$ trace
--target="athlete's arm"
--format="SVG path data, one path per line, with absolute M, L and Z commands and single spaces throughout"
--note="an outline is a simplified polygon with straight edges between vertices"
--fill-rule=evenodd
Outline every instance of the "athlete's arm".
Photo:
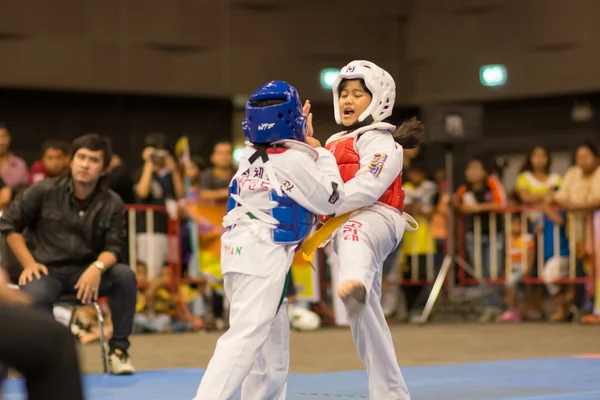
M 346 197 L 342 205 L 338 209 L 335 215 L 340 215 L 374 204 L 394 181 L 402 171 L 403 153 L 401 147 L 396 144 L 391 134 L 379 131 L 371 131 L 362 135 L 355 144 L 360 158 L 360 169 L 356 174 L 354 178 L 346 182 L 345 187 Z
M 289 157 L 284 165 L 278 162 L 278 174 L 281 180 L 282 190 L 301 206 L 318 215 L 333 215 L 344 200 L 344 187 L 335 158 L 331 153 L 323 148 L 316 148 L 319 158 L 315 161 L 309 154 L 288 149 Z

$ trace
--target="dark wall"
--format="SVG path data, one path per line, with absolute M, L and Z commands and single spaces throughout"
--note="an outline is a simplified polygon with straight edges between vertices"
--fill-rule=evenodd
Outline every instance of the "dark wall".
M 368 59 L 387 69 L 397 81 L 399 104 L 420 104 L 425 102 L 479 100 L 561 94 L 600 89 L 600 26 L 597 21 L 600 10 L 600 0 L 379 0 L 369 2 L 366 9 L 364 0 L 310 0 L 299 2 L 276 0 L 169 0 L 1 0 L 0 8 L 0 86 L 69 90 L 225 97 L 250 93 L 262 83 L 275 79 L 286 79 L 313 101 L 329 101 L 331 95 L 320 88 L 319 73 L 322 68 L 340 68 L 353 59 Z M 504 63 L 508 71 L 508 83 L 502 88 L 485 88 L 479 84 L 479 69 L 482 65 Z M 350 20 L 362 26 L 351 40 L 340 40 L 348 30 Z
M 499 155 L 514 153 L 525 153 L 536 145 L 545 145 L 551 151 L 574 151 L 577 146 L 588 140 L 600 147 L 600 94 L 585 94 L 581 95 L 531 99 L 515 101 L 482 102 L 484 111 L 482 117 L 482 136 L 477 140 L 467 143 L 458 143 L 453 146 L 454 164 L 458 181 L 462 181 L 464 166 L 470 157 L 483 157 L 490 165 L 494 163 L 494 158 Z M 425 147 L 423 156 L 432 171 L 444 166 L 444 146 L 439 143 L 431 143 Z M 590 121 L 576 123 L 571 116 L 574 104 L 587 102 L 594 113 Z
M 168 135 L 173 145 L 180 136 L 188 135 L 193 152 L 208 160 L 213 145 L 216 141 L 225 139 L 231 140 L 232 107 L 230 101 L 158 97 L 147 97 L 133 96 L 15 90 L 0 90 L 0 120 L 6 121 L 12 136 L 12 150 L 30 162 L 40 157 L 40 148 L 43 141 L 49 139 L 62 139 L 70 142 L 76 137 L 85 133 L 94 132 L 109 136 L 112 140 L 115 151 L 134 169 L 141 164 L 141 152 L 145 135 L 150 132 L 160 131 Z

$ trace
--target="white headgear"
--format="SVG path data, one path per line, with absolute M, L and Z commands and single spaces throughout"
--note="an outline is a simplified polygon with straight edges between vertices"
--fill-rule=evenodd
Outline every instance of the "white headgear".
M 363 122 L 367 117 L 372 116 L 374 122 L 380 122 L 392 114 L 396 93 L 395 81 L 389 73 L 372 62 L 361 60 L 356 60 L 351 62 L 340 70 L 339 74 L 332 86 L 334 101 L 334 111 L 335 119 L 338 124 L 342 124 L 339 109 L 339 86 L 342 80 L 347 79 L 362 79 L 372 95 L 372 99 L 370 105 L 358 118 L 358 122 Z

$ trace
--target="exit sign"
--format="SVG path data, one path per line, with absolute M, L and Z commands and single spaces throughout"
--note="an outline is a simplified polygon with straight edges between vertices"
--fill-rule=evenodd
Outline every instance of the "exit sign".
M 485 65 L 481 67 L 479 75 L 480 79 L 480 83 L 484 86 L 492 87 L 497 86 L 502 86 L 506 84 L 507 79 L 507 75 L 506 66 L 499 64 L 495 64 L 493 65 Z

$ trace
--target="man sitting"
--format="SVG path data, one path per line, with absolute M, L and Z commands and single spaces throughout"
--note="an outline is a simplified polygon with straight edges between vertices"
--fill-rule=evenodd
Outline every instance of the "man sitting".
M 115 193 L 105 188 L 102 182 L 112 156 L 110 145 L 104 137 L 94 134 L 89 134 L 78 138 L 73 142 L 71 167 L 68 176 L 46 179 L 25 190 L 6 210 L 0 220 L 0 231 L 6 238 L 8 245 L 23 268 L 18 281 L 22 291 L 28 293 L 36 306 L 51 312 L 53 305 L 62 294 L 76 294 L 83 304 L 88 304 L 102 296 L 109 296 L 111 305 L 114 333 L 110 341 L 109 360 L 112 374 L 130 374 L 134 372 L 128 352 L 136 301 L 136 280 L 133 271 L 126 265 L 118 263 L 123 250 L 125 230 L 124 205 Z M 22 234 L 26 230 L 27 244 Z

